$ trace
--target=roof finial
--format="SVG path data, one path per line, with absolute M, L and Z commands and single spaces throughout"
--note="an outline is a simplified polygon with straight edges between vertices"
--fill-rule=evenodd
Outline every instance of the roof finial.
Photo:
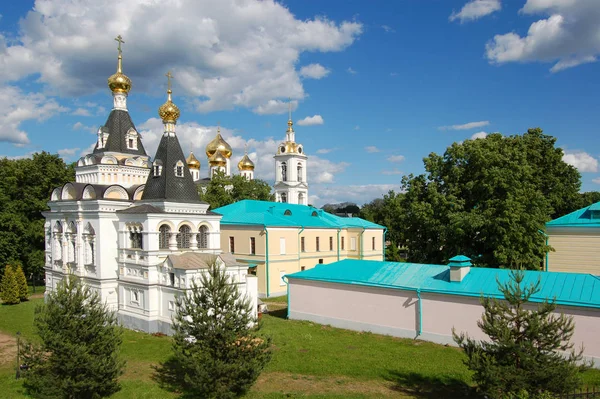
M 168 94 L 168 98 L 166 102 L 159 108 L 159 115 L 165 124 L 175 124 L 180 115 L 180 112 L 177 106 L 172 102 L 171 93 L 172 93 L 171 86 L 171 78 L 174 78 L 169 70 L 165 75 L 168 79 L 168 88 L 167 92 Z
M 168 101 L 172 101 L 171 96 L 172 91 L 171 88 L 171 80 L 173 77 L 173 76 L 169 70 L 165 75 L 168 79 L 168 91 L 167 89 L 168 97 Z
M 220 121 L 218 121 L 217 133 L 220 134 Z
M 289 118 L 288 118 L 291 122 L 292 116 L 291 116 L 292 114 L 292 108 L 291 97 L 288 97 L 288 104 Z
M 123 40 L 121 35 L 119 34 L 114 40 L 118 42 L 118 65 L 117 72 L 120 73 L 122 72 L 122 53 L 121 44 L 125 43 Z
M 249 154 L 248 153 L 248 143 L 246 143 L 245 146 L 245 155 Z
M 122 73 L 122 50 L 121 46 L 124 42 L 121 35 L 118 35 L 114 40 L 118 42 L 118 60 L 117 69 L 116 73 L 108 78 L 108 83 L 109 87 L 113 93 L 128 93 L 131 88 L 131 80 L 126 75 Z

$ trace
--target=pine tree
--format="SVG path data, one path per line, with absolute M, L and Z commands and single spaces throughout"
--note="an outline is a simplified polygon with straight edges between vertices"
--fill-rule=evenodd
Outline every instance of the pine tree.
M 270 345 L 270 338 L 258 335 L 253 325 L 257 321 L 251 317 L 251 306 L 247 298 L 242 298 L 236 285 L 231 282 L 225 271 L 218 266 L 215 260 L 210 263 L 207 273 L 201 276 L 199 286 L 194 282 L 192 288 L 177 300 L 177 311 L 173 321 L 174 337 L 172 357 L 159 368 L 159 379 L 184 392 L 189 397 L 222 399 L 233 398 L 243 395 L 257 379 L 261 371 L 271 358 Z
M 13 271 L 15 275 L 18 284 L 19 292 L 19 297 L 20 301 L 26 301 L 28 298 L 28 286 L 26 277 L 20 264 L 16 265 L 18 266 L 13 266 Z
M 6 304 L 16 304 L 20 303 L 19 294 L 19 287 L 17 277 L 14 269 L 11 265 L 7 265 L 4 269 L 4 273 L 0 287 L 0 299 Z
M 119 351 L 122 341 L 122 328 L 118 325 L 115 313 L 109 311 L 96 292 L 85 286 L 75 276 L 70 276 L 61 282 L 55 291 L 48 295 L 44 304 L 36 308 L 34 325 L 41 340 L 41 346 L 27 345 L 24 354 L 24 362 L 30 366 L 25 375 L 25 386 L 32 396 L 40 398 L 50 397 L 87 399 L 107 397 L 121 389 L 117 378 L 123 373 L 124 363 L 119 357 Z
M 574 390 L 580 385 L 580 373 L 588 368 L 588 364 L 582 364 L 583 348 L 576 353 L 570 341 L 575 327 L 572 317 L 562 314 L 556 315 L 556 302 L 545 300 L 534 308 L 528 303 L 533 295 L 540 291 L 540 279 L 534 284 L 523 284 L 524 272 L 520 270 L 512 270 L 509 281 L 505 283 L 497 282 L 505 300 L 501 301 L 494 298 L 482 297 L 481 302 L 484 308 L 484 313 L 478 325 L 490 339 L 486 341 L 475 341 L 463 333 L 458 334 L 453 330 L 454 341 L 465 351 L 467 358 L 465 363 L 474 373 L 473 379 L 477 382 L 479 389 L 491 398 L 504 398 L 521 397 L 536 398 L 551 394 L 559 394 Z

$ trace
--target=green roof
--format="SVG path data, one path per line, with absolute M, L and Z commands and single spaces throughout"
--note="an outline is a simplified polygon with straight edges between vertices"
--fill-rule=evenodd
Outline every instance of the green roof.
M 558 218 L 546 223 L 546 226 L 552 227 L 553 226 L 569 226 L 574 227 L 578 226 L 583 227 L 587 226 L 590 227 L 600 227 L 600 201 L 589 206 L 580 209 L 564 216 Z
M 347 259 L 329 264 L 320 264 L 311 269 L 287 275 L 291 279 L 311 280 L 343 284 L 377 287 L 452 295 L 475 297 L 486 296 L 503 298 L 496 281 L 505 282 L 510 279 L 510 269 L 472 268 L 461 282 L 450 282 L 450 268 L 445 265 L 420 264 Z M 524 284 L 535 283 L 540 278 L 540 291 L 531 298 L 531 302 L 541 302 L 547 299 L 556 298 L 556 304 L 594 308 L 600 308 L 600 277 L 588 274 L 553 272 L 525 271 Z
M 215 209 L 213 211 L 222 215 L 221 225 L 233 224 L 238 225 L 257 225 L 271 227 L 293 227 L 316 228 L 354 228 L 377 229 L 384 229 L 385 227 L 360 218 L 354 217 L 349 218 L 336 216 L 319 209 L 310 206 L 284 203 L 252 200 L 243 200 L 232 204 Z

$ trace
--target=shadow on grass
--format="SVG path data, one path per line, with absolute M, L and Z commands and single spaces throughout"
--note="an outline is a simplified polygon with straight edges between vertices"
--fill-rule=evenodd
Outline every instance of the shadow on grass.
M 273 310 L 269 310 L 269 311 L 267 314 L 274 317 L 283 319 L 287 319 L 287 307 L 285 308 Z
M 151 379 L 158 384 L 160 388 L 170 392 L 181 394 L 180 399 L 188 398 L 192 398 L 195 396 L 189 396 L 182 392 L 182 387 L 184 383 L 182 375 L 180 364 L 172 357 L 160 364 L 152 366 L 153 371 Z
M 411 372 L 407 373 L 396 371 L 390 371 L 385 379 L 394 383 L 392 390 L 410 395 L 417 398 L 428 399 L 482 399 L 483 397 L 477 394 L 476 390 L 461 380 L 452 377 L 442 376 L 431 377 L 420 375 L 422 374 Z

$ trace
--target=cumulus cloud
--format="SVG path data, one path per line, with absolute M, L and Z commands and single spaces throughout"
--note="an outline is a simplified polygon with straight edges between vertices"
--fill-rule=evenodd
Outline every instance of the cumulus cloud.
M 598 184 L 600 184 L 600 178 L 596 178 L 591 181 Z
M 17 145 L 25 145 L 30 143 L 27 133 L 20 128 L 21 123 L 25 121 L 32 120 L 43 121 L 61 112 L 66 112 L 67 108 L 60 106 L 54 99 L 50 99 L 40 93 L 24 93 L 19 88 L 12 86 L 4 86 L 0 85 L 0 118 L 0 142 L 8 142 Z
M 321 115 L 315 115 L 311 117 L 305 117 L 305 118 L 298 121 L 297 124 L 301 126 L 307 126 L 320 125 L 324 124 L 324 121 Z
M 259 106 L 254 109 L 254 112 L 260 115 L 273 114 L 281 114 L 289 111 L 290 103 L 292 111 L 296 110 L 298 106 L 298 102 L 294 101 L 288 102 L 290 101 L 274 100 L 270 100 L 264 104 Z
M 317 63 L 304 66 L 300 69 L 300 76 L 307 78 L 316 79 L 320 79 L 330 74 L 330 70 Z
M 82 130 L 87 131 L 94 134 L 97 133 L 98 127 L 90 126 L 88 126 L 80 122 L 76 122 L 72 127 L 73 130 Z
M 486 45 L 486 56 L 491 63 L 501 64 L 511 62 L 556 62 L 550 71 L 557 72 L 583 64 L 595 62 L 600 52 L 600 2 L 596 0 L 528 0 L 519 13 L 529 15 L 542 15 L 546 17 L 531 24 L 526 35 L 522 36 L 514 32 L 496 35 Z
M 80 148 L 68 148 L 66 149 L 61 149 L 57 151 L 58 155 L 63 158 L 66 159 L 70 159 L 74 156 L 76 152 L 80 150 Z
M 462 23 L 471 21 L 476 20 L 483 17 L 491 14 L 501 9 L 501 0 L 472 0 L 464 5 L 459 12 L 454 12 L 450 15 L 449 20 L 454 21 L 458 19 Z
M 381 151 L 375 146 L 368 146 L 364 149 L 369 153 L 376 153 Z
M 565 162 L 573 166 L 579 170 L 579 172 L 598 172 L 598 160 L 587 153 L 582 151 L 575 151 L 573 152 L 565 152 L 562 159 Z
M 390 162 L 397 163 L 404 161 L 405 157 L 402 155 L 394 155 L 389 157 L 386 159 Z
M 398 192 L 402 190 L 399 184 L 378 184 L 356 185 L 322 185 L 316 184 L 311 186 L 311 190 L 309 198 L 310 203 L 318 207 L 328 203 L 338 203 L 347 201 L 357 203 L 359 206 L 363 204 L 371 201 L 376 198 L 380 198 L 391 190 Z
M 162 83 L 165 70 L 171 70 L 175 76 L 174 91 L 179 95 L 193 97 L 192 103 L 201 112 L 245 107 L 260 113 L 271 107 L 270 101 L 288 98 L 301 99 L 306 96 L 296 66 L 303 52 L 338 52 L 351 45 L 363 32 L 363 25 L 356 21 L 335 22 L 323 16 L 299 20 L 280 2 L 249 0 L 182 0 L 168 3 L 137 0 L 102 0 L 90 2 L 74 2 L 70 0 L 37 0 L 31 11 L 21 20 L 18 35 L 13 41 L 0 36 L 0 80 L 15 81 L 34 75 L 45 88 L 65 96 L 89 94 L 106 87 L 106 79 L 116 68 L 116 44 L 113 39 L 118 33 L 124 37 L 124 71 L 133 80 L 133 91 L 152 92 Z
M 350 67 L 348 67 L 347 70 L 347 72 L 353 75 L 357 74 L 358 72 L 352 68 Z
M 491 123 L 488 121 L 478 121 L 476 122 L 471 122 L 459 125 L 456 125 L 442 126 L 437 129 L 441 130 L 466 130 L 476 128 L 478 128 L 489 125 Z
M 487 133 L 485 131 L 481 131 L 476 133 L 471 136 L 471 140 L 480 139 L 486 138 L 487 137 Z
M 333 151 L 335 149 L 333 148 L 324 148 L 316 151 L 317 154 L 327 154 Z

